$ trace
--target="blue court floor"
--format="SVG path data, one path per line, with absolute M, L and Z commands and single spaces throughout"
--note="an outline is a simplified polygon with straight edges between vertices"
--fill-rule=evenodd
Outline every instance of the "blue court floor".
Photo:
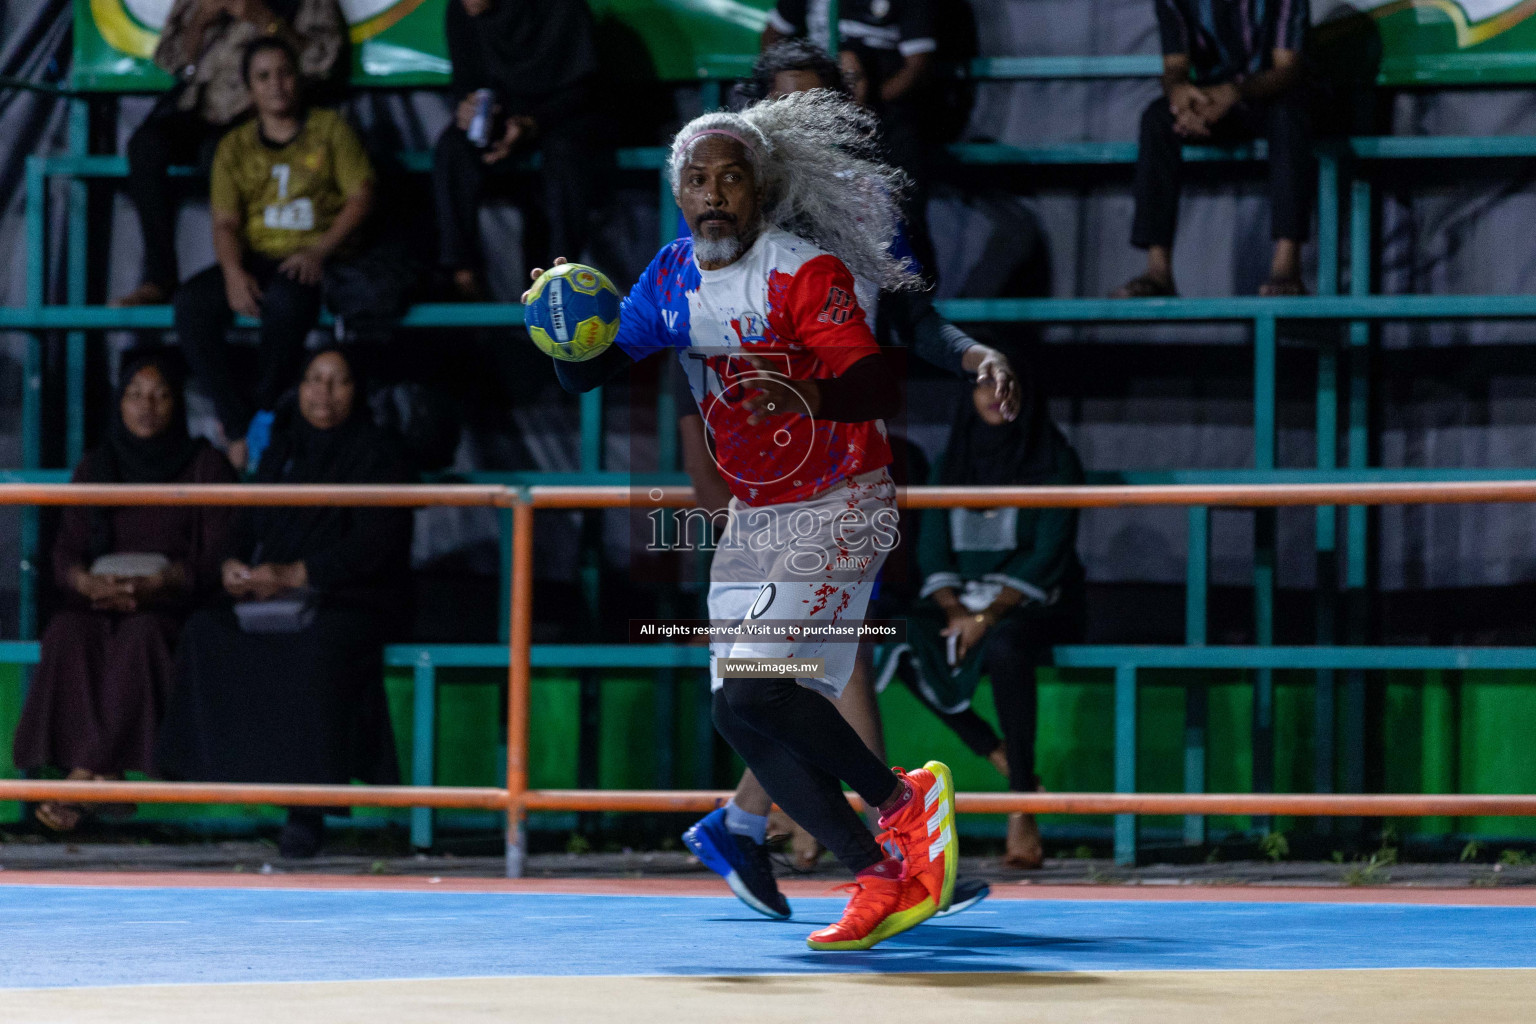
M 837 916 L 842 899 L 795 900 L 796 919 L 786 923 L 763 920 L 728 897 L 46 886 L 0 886 L 0 988 L 16 988 L 518 977 L 764 975 L 893 972 L 1059 972 L 1490 968 L 1536 968 L 1536 907 L 1312 903 L 990 900 L 969 912 L 922 926 L 866 953 L 813 953 L 803 946 L 804 935 Z

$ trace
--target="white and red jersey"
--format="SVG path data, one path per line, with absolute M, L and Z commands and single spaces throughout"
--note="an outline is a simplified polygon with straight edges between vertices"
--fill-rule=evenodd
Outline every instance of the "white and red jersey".
M 766 357 L 775 372 L 793 379 L 825 379 L 840 376 L 861 359 L 880 353 L 865 314 L 876 294 L 856 280 L 841 260 L 805 240 L 772 227 L 765 229 L 748 252 L 723 270 L 701 270 L 695 260 L 692 238 L 681 238 L 663 248 L 624 300 L 616 343 L 636 362 L 662 349 L 675 349 L 714 445 L 715 459 L 734 495 L 752 506 L 804 501 L 838 482 L 887 466 L 892 458 L 882 421 L 847 423 L 814 420 L 804 409 L 771 416 L 755 427 L 741 401 L 753 390 L 751 380 L 766 373 L 739 357 L 744 350 Z

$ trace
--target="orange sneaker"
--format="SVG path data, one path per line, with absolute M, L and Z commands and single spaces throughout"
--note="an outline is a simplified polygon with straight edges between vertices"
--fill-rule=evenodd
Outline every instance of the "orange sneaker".
M 938 908 L 921 882 L 915 878 L 888 878 L 876 875 L 864 875 L 843 888 L 852 892 L 852 896 L 841 918 L 830 926 L 813 933 L 807 939 L 808 947 L 815 950 L 865 950 L 884 940 L 907 930 L 934 916 Z
M 879 820 L 879 825 L 895 841 L 905 863 L 905 875 L 920 880 L 936 905 L 936 911 L 947 910 L 952 900 L 959 856 L 955 818 L 954 787 L 950 769 L 942 762 L 928 761 L 921 770 L 909 773 L 899 768 L 894 769 L 897 775 L 913 787 L 914 795 L 905 805 Z

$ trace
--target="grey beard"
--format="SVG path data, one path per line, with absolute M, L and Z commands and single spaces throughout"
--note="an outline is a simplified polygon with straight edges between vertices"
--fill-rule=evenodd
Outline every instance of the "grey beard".
M 733 236 L 717 239 L 705 239 L 694 236 L 695 257 L 699 262 L 720 263 L 729 263 L 735 260 L 742 254 L 744 247 L 740 236 Z

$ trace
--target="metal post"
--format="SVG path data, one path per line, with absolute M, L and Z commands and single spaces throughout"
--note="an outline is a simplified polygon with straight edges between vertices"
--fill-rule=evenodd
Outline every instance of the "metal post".
M 1267 470 L 1275 468 L 1276 435 L 1276 387 L 1277 325 L 1274 315 L 1259 315 L 1254 321 L 1254 464 L 1256 469 Z
M 664 247 L 678 237 L 677 233 L 679 210 L 672 190 L 669 171 L 665 167 L 658 172 L 659 181 L 658 192 L 658 244 Z
M 1189 507 L 1188 514 L 1186 592 L 1186 645 L 1203 647 L 1207 640 L 1207 620 L 1210 510 L 1206 507 Z M 1208 716 L 1208 689 L 1203 681 L 1185 684 L 1184 791 L 1192 793 L 1204 792 L 1205 787 Z M 1206 836 L 1206 819 L 1199 815 L 1186 815 L 1184 823 L 1184 843 L 1191 846 L 1203 846 Z
M 512 492 L 513 510 L 513 560 L 509 656 L 507 743 L 507 776 L 508 804 L 506 826 L 506 877 L 522 877 L 526 865 L 526 835 L 523 800 L 528 788 L 528 753 L 531 674 L 533 538 L 534 510 L 521 492 Z
M 435 772 L 436 686 L 436 671 L 429 653 L 422 650 L 414 667 L 413 714 L 412 785 L 429 786 L 433 784 Z M 434 825 L 434 810 L 429 807 L 416 807 L 411 810 L 411 843 L 414 848 L 428 849 L 433 845 Z
M 1337 295 L 1339 271 L 1339 154 L 1332 146 L 1325 145 L 1318 148 L 1318 219 L 1317 250 L 1318 272 L 1317 295 Z
M 657 670 L 655 677 L 656 780 L 659 787 L 670 789 L 676 784 L 676 724 L 678 701 L 678 674 L 670 668 Z M 658 446 L 658 470 L 665 472 L 675 469 L 678 461 L 678 410 L 671 383 L 671 375 L 676 372 L 670 364 L 663 368 L 659 377 L 656 401 L 656 430 Z M 662 617 L 671 617 L 676 614 L 673 592 L 669 589 L 659 597 L 658 610 Z M 662 534 L 664 539 L 673 516 L 672 509 L 657 509 L 657 513 L 662 517 Z M 683 567 L 685 556 L 678 555 L 674 563 Z
M 602 394 L 604 390 L 600 387 L 584 393 L 580 397 L 580 465 L 582 472 L 598 472 L 602 467 L 603 427 L 604 414 Z
M 498 619 L 498 642 L 507 644 L 510 640 L 509 629 L 511 604 L 513 561 L 512 548 L 513 514 L 510 509 L 502 508 L 496 510 L 498 526 L 498 552 L 500 568 L 499 580 L 500 584 L 499 591 L 500 613 Z
M 66 333 L 66 360 L 65 383 L 66 402 L 65 465 L 74 467 L 82 458 L 85 446 L 86 358 L 86 334 L 80 330 Z M 76 177 L 69 184 L 67 218 L 67 270 L 66 295 L 70 305 L 83 305 L 87 301 L 88 247 L 87 223 L 88 211 L 88 187 L 85 178 Z M 87 100 L 77 98 L 70 101 L 69 126 L 69 144 L 71 155 L 85 157 L 89 150 L 89 109 Z
M 25 199 L 25 225 L 27 258 L 26 269 L 26 304 L 31 307 L 41 306 L 45 302 L 47 257 L 46 242 L 46 219 L 47 179 L 45 173 L 45 158 L 40 156 L 27 156 L 25 163 L 26 194 Z
M 1347 412 L 1347 468 L 1354 470 L 1367 468 L 1370 458 L 1370 367 L 1371 325 L 1363 320 L 1349 323 L 1348 346 L 1349 394 Z M 1366 617 L 1369 529 L 1368 508 L 1357 505 L 1345 508 L 1345 546 L 1346 642 L 1357 645 L 1367 641 Z M 1365 676 L 1361 670 L 1347 671 L 1339 706 L 1343 742 L 1341 784 L 1346 792 L 1362 792 L 1365 781 Z M 1370 181 L 1361 179 L 1351 182 L 1350 217 L 1350 295 L 1369 295 L 1372 290 L 1373 248 L 1371 230 L 1373 219 L 1373 190 Z M 1340 830 L 1357 837 L 1364 828 L 1360 818 L 1340 822 Z
M 1255 368 L 1254 429 L 1254 465 L 1257 470 L 1274 470 L 1276 462 L 1276 432 L 1277 326 L 1274 316 L 1256 317 L 1254 326 Z M 1255 511 L 1254 598 L 1255 642 L 1262 647 L 1273 644 L 1276 558 L 1276 511 L 1266 508 Z M 1269 792 L 1273 787 L 1273 670 L 1259 669 L 1255 672 L 1252 731 L 1253 788 L 1257 792 Z M 1254 827 L 1267 830 L 1268 822 L 1255 818 Z
M 1207 609 L 1208 605 L 1210 508 L 1202 506 L 1191 506 L 1188 511 L 1186 570 L 1186 645 L 1203 646 L 1207 641 Z
M 1336 642 L 1338 568 L 1337 563 L 1337 508 L 1322 505 L 1315 512 L 1315 642 L 1326 647 Z M 1338 435 L 1338 347 L 1333 336 L 1319 341 L 1317 374 L 1315 426 L 1317 469 L 1332 470 L 1337 466 Z M 1321 793 L 1333 792 L 1335 705 L 1336 673 L 1331 669 L 1321 669 L 1315 672 L 1313 724 L 1314 763 L 1314 791 Z M 1332 832 L 1332 821 L 1327 818 L 1318 818 L 1313 827 L 1321 833 Z
M 835 58 L 840 48 L 840 5 L 839 0 L 827 0 L 828 34 L 828 50 Z
M 1137 725 L 1137 668 L 1134 664 L 1117 665 L 1115 672 L 1115 755 L 1114 762 L 1115 792 L 1133 794 L 1136 790 Z M 1132 866 L 1136 860 L 1137 831 L 1136 816 L 1127 814 L 1115 815 L 1114 828 L 1114 860 L 1117 865 Z

